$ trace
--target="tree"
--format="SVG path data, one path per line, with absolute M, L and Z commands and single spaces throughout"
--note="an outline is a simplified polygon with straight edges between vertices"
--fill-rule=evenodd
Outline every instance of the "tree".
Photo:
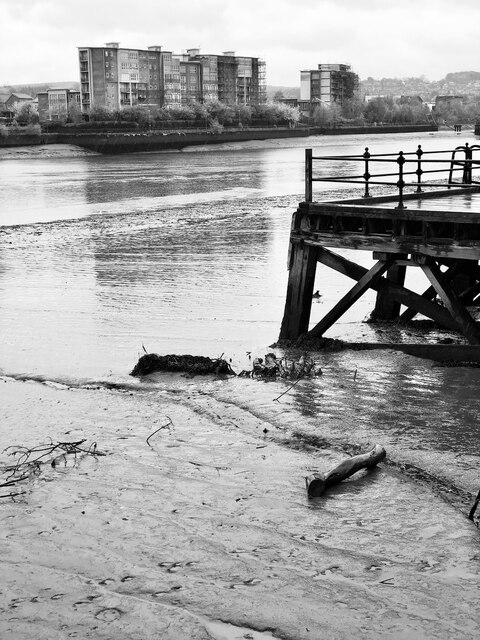
M 83 118 L 81 108 L 79 104 L 72 100 L 68 106 L 67 115 L 67 122 L 78 123 L 82 122 Z
M 26 126 L 30 124 L 39 124 L 39 117 L 38 112 L 36 107 L 33 103 L 29 102 L 17 102 L 13 105 L 14 119 L 15 123 L 21 126 Z

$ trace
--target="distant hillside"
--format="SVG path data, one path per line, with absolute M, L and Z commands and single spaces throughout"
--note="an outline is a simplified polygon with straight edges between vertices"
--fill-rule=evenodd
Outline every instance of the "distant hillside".
M 462 83 L 464 84 L 472 82 L 476 82 L 480 81 L 480 72 L 472 71 L 464 71 L 460 72 L 448 73 L 445 77 L 444 81 L 451 83 Z
M 371 77 L 360 81 L 360 89 L 364 95 L 394 96 L 411 95 L 417 95 L 426 101 L 433 101 L 437 95 L 449 95 L 480 96 L 480 72 L 474 71 L 449 72 L 442 80 L 431 82 L 423 76 L 417 77 L 375 79 Z
M 6 92 L 11 93 L 24 93 L 35 97 L 40 92 L 46 91 L 47 89 L 62 88 L 69 88 L 79 90 L 80 88 L 80 83 L 73 81 L 67 81 L 63 82 L 59 82 L 15 85 L 11 85 L 0 87 L 0 92 L 2 93 Z

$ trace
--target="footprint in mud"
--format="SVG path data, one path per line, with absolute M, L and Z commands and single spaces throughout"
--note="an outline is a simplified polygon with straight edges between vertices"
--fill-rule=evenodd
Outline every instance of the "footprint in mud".
M 261 583 L 263 581 L 258 578 L 250 578 L 238 583 L 231 583 L 229 586 L 230 589 L 234 589 L 240 587 L 246 586 L 250 587 L 251 586 L 255 586 Z
M 9 605 L 9 608 L 14 609 L 18 607 L 21 603 L 26 602 L 27 598 L 15 598 L 13 599 L 12 599 Z
M 159 566 L 166 569 L 168 573 L 175 573 L 180 569 L 184 567 L 196 566 L 198 563 L 194 561 L 187 561 L 185 562 L 162 562 L 158 563 L 158 567 Z
M 175 585 L 171 587 L 166 587 L 165 589 L 156 591 L 157 592 L 152 593 L 152 597 L 160 597 L 167 594 L 171 593 L 173 591 L 178 591 L 182 589 L 182 585 Z
M 113 607 L 111 608 L 107 608 L 100 610 L 95 614 L 95 618 L 107 622 L 111 622 L 119 619 L 124 613 L 123 611 L 117 608 Z
M 331 575 L 340 571 L 340 566 L 338 565 L 333 565 L 326 568 L 318 573 L 314 576 L 313 577 L 314 580 L 320 580 L 321 578 L 322 577 Z

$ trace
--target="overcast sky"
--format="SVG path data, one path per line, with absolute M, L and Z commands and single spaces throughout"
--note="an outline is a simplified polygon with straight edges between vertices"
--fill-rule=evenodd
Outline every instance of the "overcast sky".
M 268 85 L 299 86 L 299 70 L 316 68 L 319 62 L 347 63 L 363 79 L 368 78 L 424 76 L 430 80 L 442 79 L 449 71 L 480 70 L 480 0 L 137 0 L 0 0 L 0 85 L 79 80 L 77 46 L 103 46 L 105 42 L 117 41 L 125 48 L 146 48 L 150 45 L 160 45 L 166 50 L 180 53 L 188 48 L 200 47 L 202 52 L 216 54 L 232 50 L 237 54 L 265 58 Z

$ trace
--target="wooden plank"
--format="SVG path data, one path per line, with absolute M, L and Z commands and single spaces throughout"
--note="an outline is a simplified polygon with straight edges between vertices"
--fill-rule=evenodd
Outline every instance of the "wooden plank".
M 476 187 L 471 187 L 465 188 L 460 185 L 457 187 L 453 187 L 449 189 L 443 189 L 433 188 L 429 191 L 423 191 L 419 193 L 415 192 L 405 193 L 403 199 L 408 202 L 420 200 L 424 200 L 457 198 L 458 195 L 464 197 L 466 193 L 471 195 L 471 199 L 478 199 L 480 191 L 480 186 Z M 398 193 L 392 193 L 381 196 L 372 196 L 367 200 L 373 204 L 386 203 L 392 203 L 396 205 L 398 201 Z M 365 204 L 366 200 L 358 197 L 333 201 L 333 203 L 340 204 L 356 204 L 360 205 Z
M 476 213 L 472 211 L 458 211 L 452 207 L 446 210 L 406 209 L 400 211 L 393 208 L 377 207 L 362 205 L 345 205 L 329 203 L 310 203 L 301 211 L 310 215 L 338 215 L 346 217 L 359 217 L 385 219 L 395 219 L 421 221 L 457 222 L 471 224 L 478 224 L 480 220 L 480 213 Z
M 348 347 L 357 350 L 381 350 L 385 349 L 402 351 L 407 354 L 440 362 L 471 363 L 469 362 L 480 363 L 480 345 L 458 344 L 399 343 L 365 343 L 353 342 L 348 344 Z
M 291 248 L 291 266 L 289 274 L 285 307 L 280 334 L 280 339 L 294 340 L 308 331 L 316 269 L 318 248 L 301 243 L 294 243 Z
M 459 327 L 447 310 L 439 305 L 424 299 L 422 296 L 411 291 L 402 286 L 387 282 L 384 278 L 379 278 L 371 284 L 371 288 L 377 291 L 381 288 L 386 287 L 390 288 L 390 294 L 403 305 L 414 308 L 420 313 L 432 319 L 440 325 L 458 332 Z M 323 247 L 319 247 L 318 252 L 318 260 L 327 266 L 353 279 L 358 281 L 367 273 L 367 269 Z
M 307 333 L 308 337 L 320 337 L 361 297 L 366 290 L 370 288 L 377 278 L 387 271 L 392 264 L 392 261 L 379 261 L 366 273 L 361 277 L 357 283 L 324 317 L 316 326 Z
M 470 343 L 475 345 L 480 344 L 480 329 L 449 283 L 435 263 L 431 262 L 430 264 L 422 264 L 421 267 L 454 319 L 462 332 L 467 338 Z
M 422 238 L 394 238 L 389 235 L 382 236 L 374 235 L 365 236 L 353 233 L 345 234 L 330 234 L 326 232 L 312 232 L 310 233 L 295 233 L 291 239 L 302 239 L 308 244 L 336 248 L 363 250 L 371 252 L 376 251 L 391 253 L 418 253 L 428 255 L 436 258 L 447 257 L 471 260 L 478 260 L 480 256 L 480 240 L 477 245 L 469 246 L 465 244 L 460 245 L 456 243 L 448 244 L 425 244 Z

